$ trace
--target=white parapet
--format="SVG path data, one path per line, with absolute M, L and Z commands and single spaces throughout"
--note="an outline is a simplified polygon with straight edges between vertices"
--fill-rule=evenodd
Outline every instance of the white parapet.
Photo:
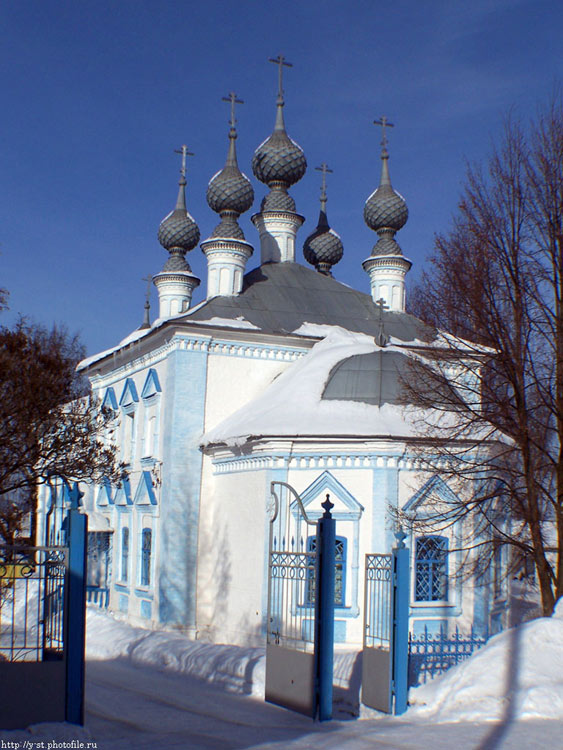
M 289 211 L 265 211 L 254 215 L 250 218 L 259 232 L 261 252 L 261 263 L 274 262 L 295 262 L 295 243 L 297 231 L 305 220 L 303 216 Z
M 155 276 L 153 280 L 158 291 L 159 299 L 159 318 L 166 318 L 187 311 L 190 307 L 193 291 L 200 283 L 200 279 L 189 272 L 185 271 L 163 271 Z
M 408 259 L 401 255 L 394 256 L 369 256 L 362 264 L 370 279 L 371 293 L 374 303 L 382 299 L 387 308 L 396 312 L 405 312 L 406 303 L 405 284 L 405 277 L 412 264 Z
M 201 243 L 202 250 L 206 256 L 208 264 L 207 298 L 215 296 L 233 296 L 239 294 L 242 288 L 243 278 L 247 261 L 253 253 L 253 247 L 247 242 L 230 238 L 212 238 Z

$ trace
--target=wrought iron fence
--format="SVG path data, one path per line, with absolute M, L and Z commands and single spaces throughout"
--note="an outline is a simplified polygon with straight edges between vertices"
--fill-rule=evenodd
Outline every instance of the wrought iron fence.
M 417 635 L 409 633 L 409 688 L 422 684 L 468 658 L 486 643 L 487 638 L 474 635 L 473 630 L 469 635 L 460 633 L 457 627 L 454 633 L 448 636 L 447 632 L 441 627 L 439 633 L 430 635 L 426 626 L 424 632 Z
M 313 614 L 314 598 L 315 564 L 316 556 L 315 552 L 300 552 L 276 548 L 277 543 L 274 539 L 274 548 L 270 554 L 270 584 L 268 642 L 304 650 L 308 650 L 314 643 L 314 618 Z
M 392 586 L 392 555 L 368 554 L 366 558 L 366 567 L 365 606 L 365 623 L 364 644 L 368 647 L 379 647 L 388 648 L 390 644 L 391 632 Z
M 63 658 L 64 640 L 64 597 L 66 573 L 68 565 L 68 549 L 61 547 L 34 547 L 0 546 L 0 661 L 43 661 Z

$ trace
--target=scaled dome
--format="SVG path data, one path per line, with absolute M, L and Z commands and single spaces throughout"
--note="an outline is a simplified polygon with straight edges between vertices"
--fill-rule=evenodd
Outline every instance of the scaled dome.
M 381 406 L 386 403 L 391 404 L 398 404 L 405 403 L 400 400 L 401 382 L 401 377 L 406 375 L 409 360 L 408 356 L 400 352 L 381 349 L 371 353 L 352 356 L 339 362 L 331 371 L 322 396 L 322 400 L 335 400 L 356 401 Z
M 302 178 L 307 168 L 307 162 L 303 151 L 299 145 L 288 136 L 285 130 L 276 130 L 255 151 L 252 161 L 252 170 L 257 179 L 268 185 L 274 182 L 281 182 L 288 186 L 294 184 Z
M 251 184 L 247 177 L 234 165 L 227 165 L 210 180 L 207 190 L 207 203 L 214 212 L 232 211 L 241 214 L 250 208 L 254 199 L 254 192 Z
M 394 190 L 390 184 L 382 184 L 369 196 L 364 207 L 364 219 L 367 225 L 375 231 L 380 229 L 387 228 L 397 231 L 403 227 L 408 218 L 408 209 L 405 200 L 399 193 Z
M 303 248 L 303 254 L 308 263 L 314 266 L 323 273 L 330 273 L 330 267 L 334 265 L 340 261 L 343 255 L 343 244 L 341 239 L 338 234 L 331 229 L 328 223 L 325 212 L 321 211 L 318 225 L 316 229 L 305 241 Z

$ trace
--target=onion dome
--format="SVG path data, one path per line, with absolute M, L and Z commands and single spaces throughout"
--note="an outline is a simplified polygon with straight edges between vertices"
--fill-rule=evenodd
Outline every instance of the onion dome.
M 343 255 L 343 245 L 340 236 L 330 228 L 326 213 L 326 173 L 332 171 L 324 164 L 316 170 L 323 172 L 321 191 L 321 206 L 317 228 L 305 241 L 303 251 L 305 259 L 320 272 L 326 275 L 331 275 L 331 267 L 340 261 Z
M 373 249 L 372 255 L 402 255 L 402 250 L 394 238 L 395 233 L 404 226 L 408 218 L 408 210 L 405 200 L 398 192 L 394 190 L 391 184 L 388 165 L 389 155 L 386 147 L 385 126 L 390 126 L 385 117 L 375 123 L 381 124 L 383 128 L 382 153 L 381 152 L 382 168 L 379 187 L 368 197 L 364 207 L 364 219 L 369 228 L 377 232 L 380 238 Z
M 281 55 L 276 59 L 270 61 L 279 65 L 279 81 L 275 127 L 273 133 L 256 149 L 252 161 L 252 170 L 257 179 L 270 187 L 270 193 L 262 200 L 261 211 L 286 211 L 295 212 L 295 202 L 287 193 L 287 188 L 300 180 L 306 172 L 307 162 L 303 151 L 299 145 L 288 136 L 285 127 L 283 113 L 284 101 L 282 85 L 282 66 L 290 66 Z
M 158 239 L 163 248 L 169 252 L 170 256 L 162 271 L 190 271 L 189 265 L 184 258 L 185 254 L 196 246 L 199 241 L 200 235 L 198 226 L 186 209 L 185 190 L 186 185 L 185 170 L 185 160 L 188 152 L 185 146 L 182 150 L 183 160 L 177 202 L 174 210 L 164 218 L 160 224 L 158 232 Z
M 237 162 L 235 141 L 237 137 L 234 114 L 234 102 L 241 103 L 234 94 L 230 94 L 226 101 L 231 101 L 231 116 L 229 136 L 229 148 L 226 162 L 224 168 L 213 176 L 209 183 L 207 191 L 207 201 L 212 210 L 220 215 L 221 221 L 211 234 L 211 238 L 217 237 L 244 240 L 244 234 L 237 222 L 239 215 L 250 208 L 254 199 L 254 192 L 250 181 L 240 170 Z

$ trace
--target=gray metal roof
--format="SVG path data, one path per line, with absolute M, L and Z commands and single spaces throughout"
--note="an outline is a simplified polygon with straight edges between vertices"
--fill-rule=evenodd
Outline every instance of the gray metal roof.
M 235 320 L 241 316 L 267 333 L 291 333 L 305 323 L 336 325 L 351 331 L 365 333 L 375 337 L 380 329 L 378 309 L 374 304 L 370 295 L 354 290 L 330 277 L 296 263 L 266 263 L 245 275 L 242 292 L 234 297 L 220 296 L 212 298 L 180 319 L 187 321 L 205 321 L 215 317 Z M 383 317 L 385 334 L 401 341 L 410 342 L 416 339 L 427 340 L 434 339 L 434 331 L 426 326 L 418 319 L 405 313 L 385 311 Z
M 371 353 L 351 356 L 341 361 L 332 369 L 321 399 L 328 400 L 346 400 L 357 401 L 381 406 L 386 403 L 393 404 L 400 404 L 400 375 L 406 376 L 409 358 L 400 352 L 382 349 Z

